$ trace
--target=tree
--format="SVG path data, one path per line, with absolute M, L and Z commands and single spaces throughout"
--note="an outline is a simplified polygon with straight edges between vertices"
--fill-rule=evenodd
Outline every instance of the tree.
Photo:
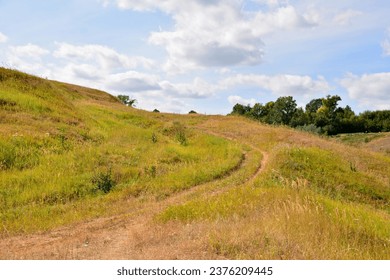
M 381 132 L 390 131 L 390 110 L 386 110 L 382 111 L 378 111 L 370 112 L 372 111 L 367 111 L 363 113 L 359 116 L 362 120 L 364 123 L 365 131 L 374 132 Z
M 290 126 L 295 127 L 301 127 L 306 125 L 309 123 L 307 114 L 304 111 L 301 107 L 297 109 L 294 114 L 290 121 Z
M 305 108 L 306 112 L 307 113 L 316 113 L 318 110 L 323 104 L 322 99 L 320 98 L 316 99 L 311 100 L 308 104 L 307 103 Z
M 233 108 L 233 110 L 231 114 L 234 115 L 245 115 L 250 112 L 251 108 L 250 105 L 245 106 L 241 104 L 237 103 Z
M 290 96 L 286 97 L 281 97 L 276 100 L 272 106 L 272 108 L 269 112 L 268 117 L 268 122 L 272 124 L 281 124 L 288 125 L 293 117 L 297 109 L 297 105 L 295 100 Z
M 309 123 L 314 123 L 315 121 L 316 116 L 317 112 L 322 105 L 322 99 L 320 98 L 316 99 L 311 100 L 308 104 L 306 104 L 305 110 L 308 120 Z
M 317 127 L 321 127 L 324 133 L 330 135 L 336 134 L 337 132 L 337 121 L 338 121 L 336 112 L 338 103 L 341 99 L 338 95 L 332 96 L 328 95 L 327 97 L 322 99 L 322 105 L 317 111 L 314 122 Z
M 261 121 L 268 113 L 265 107 L 260 103 L 256 103 L 251 109 L 249 113 L 250 117 L 251 117 L 257 120 Z
M 136 99 L 130 99 L 130 97 L 126 95 L 118 95 L 118 98 L 124 105 L 133 107 L 134 106 L 135 108 L 135 103 L 137 102 Z

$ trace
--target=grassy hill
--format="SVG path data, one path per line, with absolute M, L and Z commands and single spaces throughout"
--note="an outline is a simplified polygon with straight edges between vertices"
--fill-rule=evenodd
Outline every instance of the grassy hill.
M 0 252 L 0 258 L 71 258 L 124 259 L 129 258 L 152 259 L 217 258 L 240 259 L 390 259 L 390 158 L 385 154 L 296 131 L 288 128 L 267 126 L 239 117 L 232 117 L 151 113 L 124 106 L 108 93 L 39 78 L 0 67 L 0 246 L 9 250 Z

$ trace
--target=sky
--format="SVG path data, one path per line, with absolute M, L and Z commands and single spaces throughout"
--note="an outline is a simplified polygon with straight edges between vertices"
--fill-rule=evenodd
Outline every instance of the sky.
M 187 113 L 191 110 L 206 114 L 228 114 L 236 103 L 245 105 L 273 101 L 282 96 L 293 96 L 299 106 L 305 106 L 310 100 L 328 95 L 339 95 L 342 99 L 340 106 L 350 105 L 357 114 L 366 110 L 390 110 L 390 2 L 386 0 L 204 0 L 33 0 L 0 0 L 0 66 L 16 69 L 45 78 L 101 89 L 115 95 L 124 94 L 137 100 L 137 108 L 148 110 L 158 109 L 162 112 Z

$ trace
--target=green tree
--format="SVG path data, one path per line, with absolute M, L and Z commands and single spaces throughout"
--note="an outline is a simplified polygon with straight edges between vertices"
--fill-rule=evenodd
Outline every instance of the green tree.
M 271 109 L 268 114 L 268 122 L 274 124 L 281 124 L 288 125 L 293 117 L 297 109 L 297 105 L 295 100 L 290 96 L 286 96 L 288 97 L 281 97 L 276 100 L 273 104 Z
M 136 99 L 131 99 L 129 96 L 125 95 L 118 95 L 118 99 L 125 105 L 128 106 L 135 107 L 135 103 L 137 102 Z
M 301 127 L 306 125 L 309 123 L 307 114 L 306 114 L 304 110 L 300 107 L 295 112 L 291 120 L 290 121 L 290 126 L 295 127 Z
M 249 113 L 250 117 L 257 120 L 262 121 L 264 117 L 268 114 L 268 110 L 267 112 L 265 105 L 264 107 L 261 103 L 256 103 L 251 109 Z
M 237 103 L 233 108 L 233 111 L 230 113 L 233 115 L 246 115 L 250 112 L 251 108 L 250 105 L 245 106 L 241 104 Z
M 315 117 L 315 124 L 317 127 L 321 127 L 322 131 L 326 134 L 332 135 L 336 133 L 337 133 L 337 123 L 338 121 L 336 112 L 338 103 L 341 99 L 338 95 L 330 96 L 329 94 L 327 97 L 322 99 L 322 106 L 318 109 L 316 114 Z
M 311 100 L 308 104 L 306 104 L 305 110 L 308 120 L 309 123 L 315 123 L 316 116 L 317 112 L 322 105 L 322 99 L 320 98 L 316 99 Z

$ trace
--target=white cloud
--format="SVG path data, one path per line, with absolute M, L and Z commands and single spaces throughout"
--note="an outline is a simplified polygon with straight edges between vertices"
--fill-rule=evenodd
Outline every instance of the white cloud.
M 45 49 L 44 49 L 39 46 L 32 44 L 26 44 L 28 45 L 18 46 L 11 46 L 10 48 L 11 54 L 17 57 L 27 57 L 35 59 L 39 59 L 41 57 L 50 53 L 51 52 Z
M 161 90 L 160 86 L 158 83 L 160 78 L 157 76 L 138 72 L 132 71 L 117 74 L 113 74 L 107 77 L 107 81 L 105 82 L 105 86 L 112 90 L 123 92 L 141 92 L 146 91 Z
M 198 0 L 185 1 L 173 0 L 151 1 L 119 0 L 115 2 L 121 9 L 131 9 L 141 11 L 158 9 L 171 15 L 175 22 L 174 29 L 169 31 L 152 32 L 149 38 L 149 43 L 164 47 L 168 54 L 168 60 L 165 69 L 174 73 L 198 68 L 211 67 L 226 67 L 238 65 L 254 65 L 262 62 L 264 54 L 262 37 L 277 30 L 291 30 L 297 28 L 313 26 L 313 22 L 310 22 L 291 5 L 275 6 L 276 4 L 281 5 L 281 1 L 267 1 L 268 4 L 276 8 L 267 12 L 257 11 L 242 11 L 243 2 L 232 0 L 216 0 L 212 1 Z
M 2 33 L 0 31 L 0 43 L 4 43 L 8 41 L 8 37 Z
M 361 76 L 357 76 L 352 74 L 348 74 L 345 78 L 340 81 L 340 83 L 348 92 L 350 98 L 356 100 L 359 105 L 377 109 L 390 109 L 390 73 L 382 73 L 366 74 Z
M 157 109 L 162 112 L 185 113 L 189 112 L 189 110 L 193 109 L 190 104 L 186 102 L 181 98 L 171 97 L 167 97 L 163 92 L 159 91 L 151 91 L 149 92 L 144 92 L 131 94 L 131 97 L 137 99 L 137 106 L 141 107 L 144 109 L 152 111 L 152 110 Z
M 34 73 L 39 75 L 43 75 L 47 73 L 47 69 L 42 63 L 43 58 L 49 55 L 50 51 L 43 48 L 39 46 L 32 44 L 26 44 L 28 45 L 16 46 L 11 46 L 7 49 L 5 57 L 6 61 L 6 64 L 13 68 L 30 73 Z
M 160 82 L 161 89 L 162 89 L 165 95 L 173 96 L 175 97 L 194 98 L 198 99 L 199 98 L 206 98 L 210 97 L 216 93 L 220 89 L 219 86 L 213 85 L 199 78 L 195 78 L 192 83 L 173 83 L 168 81 L 164 81 Z
M 98 69 L 93 65 L 85 64 L 78 64 L 70 63 L 65 66 L 65 68 L 69 75 L 74 78 L 79 80 L 96 81 L 103 79 L 105 75 Z
M 257 102 L 256 100 L 252 98 L 250 99 L 246 99 L 240 96 L 235 95 L 233 96 L 229 96 L 228 99 L 229 103 L 232 105 L 240 104 L 245 106 L 247 105 L 254 106 Z
M 154 64 L 152 60 L 142 57 L 132 57 L 121 54 L 110 48 L 105 46 L 97 45 L 84 45 L 78 46 L 65 43 L 56 43 L 58 48 L 54 53 L 54 57 L 66 59 L 72 61 L 84 61 L 97 62 L 99 66 L 106 70 L 112 70 L 121 68 L 130 69 L 136 68 L 138 67 L 151 68 Z
M 317 81 L 308 76 L 288 75 L 277 75 L 273 76 L 261 75 L 246 75 L 240 74 L 225 79 L 220 83 L 221 87 L 228 88 L 240 85 L 251 85 L 271 92 L 277 96 L 285 96 L 289 95 L 294 96 L 303 96 L 310 97 L 315 95 L 327 93 L 331 88 L 324 78 L 319 77 Z
M 278 7 L 278 6 L 287 4 L 288 0 L 254 0 L 252 1 L 260 4 L 266 5 L 272 8 L 273 7 Z

